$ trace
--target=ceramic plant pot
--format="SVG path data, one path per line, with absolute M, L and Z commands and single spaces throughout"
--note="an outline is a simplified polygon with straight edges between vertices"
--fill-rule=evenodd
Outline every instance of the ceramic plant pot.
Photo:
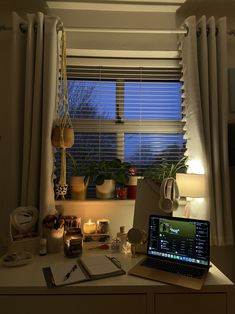
M 106 179 L 103 184 L 99 185 L 96 185 L 96 197 L 99 199 L 111 199 L 115 197 L 115 181 L 111 179 Z
M 69 148 L 73 146 L 74 142 L 74 129 L 72 128 L 66 128 L 54 127 L 52 131 L 52 144 L 54 147 L 65 148 Z
M 77 200 L 84 200 L 86 199 L 86 195 L 87 191 L 88 181 L 85 185 L 84 180 L 85 176 L 72 176 L 70 179 L 71 191 L 71 195 L 72 199 Z

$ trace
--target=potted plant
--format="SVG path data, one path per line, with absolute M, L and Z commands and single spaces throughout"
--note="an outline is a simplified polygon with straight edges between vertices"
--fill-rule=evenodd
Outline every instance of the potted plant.
M 94 163 L 94 173 L 92 177 L 92 181 L 96 186 L 96 197 L 100 199 L 107 199 L 114 198 L 115 194 L 115 185 L 114 176 L 113 178 L 115 166 L 113 160 L 101 160 L 99 161 Z
M 115 171 L 113 177 L 115 181 L 116 185 L 116 195 L 118 199 L 126 199 L 127 197 L 128 189 L 127 185 L 129 181 L 129 175 L 130 177 L 129 169 L 132 167 L 130 163 L 125 161 L 123 162 L 119 159 L 115 159 L 115 163 L 116 163 L 115 167 Z
M 127 186 L 128 186 L 127 194 L 127 198 L 130 199 L 136 199 L 137 187 L 139 177 L 140 178 L 136 173 L 137 171 L 135 167 L 130 167 L 128 171 L 129 173 L 129 177 Z
M 131 165 L 129 163 L 123 162 L 119 159 L 115 159 L 111 160 L 101 160 L 95 163 L 92 170 L 94 173 L 92 180 L 96 186 L 96 198 L 106 199 L 115 198 L 115 183 L 119 184 L 124 185 L 128 182 L 128 169 Z
M 84 200 L 86 199 L 87 189 L 90 177 L 91 176 L 93 175 L 92 168 L 93 170 L 92 164 L 89 164 L 89 158 L 87 158 L 83 160 L 78 160 L 69 152 L 67 152 L 67 156 L 69 157 L 70 163 L 68 164 L 68 168 L 70 168 L 72 175 L 70 178 L 71 195 L 72 199 L 80 200 Z
M 164 199 L 169 197 L 165 197 L 165 192 L 161 193 L 161 185 L 163 181 L 164 180 L 170 178 L 176 178 L 176 173 L 180 172 L 182 173 L 186 172 L 187 168 L 186 161 L 187 161 L 187 157 L 182 157 L 182 158 L 175 162 L 171 162 L 164 160 L 161 162 L 155 163 L 150 166 L 144 173 L 144 180 L 142 180 L 138 189 L 142 194 L 144 192 L 150 194 L 147 190 L 154 192 L 155 202 L 157 204 L 162 203 L 163 198 Z M 162 212 L 163 209 L 161 204 L 159 208 Z M 168 210 L 164 210 L 164 212 L 169 212 Z
M 144 173 L 144 179 L 150 180 L 155 183 L 160 185 L 164 178 L 176 178 L 176 173 L 178 172 L 185 173 L 187 169 L 186 160 L 187 162 L 187 156 L 183 156 L 182 158 L 177 161 L 173 163 L 167 162 L 169 161 L 162 160 L 162 162 L 158 162 L 153 164 L 148 168 L 146 170 Z

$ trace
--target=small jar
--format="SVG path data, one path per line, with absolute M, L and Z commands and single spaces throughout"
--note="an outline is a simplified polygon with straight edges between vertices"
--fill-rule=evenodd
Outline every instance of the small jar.
M 47 240 L 46 238 L 42 238 L 41 240 L 40 238 L 40 246 L 39 255 L 42 256 L 46 255 L 47 253 Z
M 121 239 L 117 237 L 115 238 L 113 238 L 111 244 L 111 248 L 112 252 L 116 253 L 114 252 L 120 253 L 122 248 L 121 243 Z
M 64 237 L 64 253 L 66 257 L 77 257 L 82 253 L 83 241 L 83 236 L 80 228 L 70 228 L 65 232 Z

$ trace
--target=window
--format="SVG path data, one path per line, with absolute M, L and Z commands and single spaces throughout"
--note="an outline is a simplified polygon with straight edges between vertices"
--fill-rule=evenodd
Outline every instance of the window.
M 183 137 L 183 132 L 181 94 L 180 69 L 130 68 L 68 66 L 68 88 L 70 113 L 75 131 L 75 145 L 69 150 L 76 158 L 88 162 L 95 160 L 119 158 L 130 162 L 136 166 L 139 176 L 143 173 L 144 169 L 153 163 L 163 160 L 175 161 L 181 158 L 185 150 L 185 141 Z

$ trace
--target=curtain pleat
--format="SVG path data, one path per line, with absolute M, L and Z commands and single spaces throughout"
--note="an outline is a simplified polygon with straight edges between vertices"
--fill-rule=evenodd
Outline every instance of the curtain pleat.
M 231 213 L 231 204 L 230 189 L 229 178 L 228 155 L 228 85 L 227 62 L 227 22 L 226 17 L 222 17 L 216 22 L 216 26 L 218 30 L 217 39 L 217 51 L 218 59 L 217 57 L 218 77 L 218 95 L 219 117 L 219 129 L 220 137 L 219 135 L 220 145 L 219 151 L 221 158 L 221 185 L 223 209 L 222 212 L 222 220 L 220 225 L 221 231 L 219 235 L 220 244 L 233 244 L 232 220 Z
M 53 177 L 53 171 L 54 159 L 53 148 L 51 142 L 51 135 L 55 111 L 57 91 L 57 75 L 58 47 L 57 26 L 59 21 L 58 18 L 52 17 L 47 17 L 45 20 L 44 30 L 45 34 L 44 39 L 44 45 L 43 84 L 43 91 L 42 102 L 43 106 L 42 115 L 42 124 L 41 143 L 42 147 L 41 152 L 41 175 L 40 179 L 42 183 L 40 191 L 40 213 L 42 218 L 47 214 L 51 213 L 55 208 L 54 194 Z
M 13 63 L 15 75 L 12 80 L 14 95 L 12 105 L 12 118 L 16 126 L 14 134 L 11 139 L 14 146 L 16 144 L 15 153 L 15 158 L 11 162 L 12 166 L 11 170 L 12 180 L 16 179 L 15 187 L 12 197 L 14 200 L 11 205 L 13 209 L 18 206 L 35 206 L 40 211 L 40 222 L 46 214 L 55 213 L 55 207 L 53 183 L 53 150 L 51 142 L 51 134 L 54 116 L 56 101 L 57 71 L 58 49 L 58 42 L 57 28 L 58 18 L 54 17 L 46 16 L 39 11 L 37 14 L 27 14 L 27 21 L 22 20 L 17 13 L 13 13 Z M 27 32 L 23 34 L 19 28 L 20 23 L 27 24 Z
M 182 39 L 182 56 L 184 72 L 186 113 L 186 132 L 188 139 L 188 150 L 189 160 L 198 160 L 202 165 L 207 178 L 208 194 L 206 201 L 203 205 L 199 204 L 198 208 L 194 208 L 195 212 L 200 211 L 202 219 L 208 217 L 211 222 L 211 243 L 217 245 L 232 244 L 233 240 L 232 232 L 230 194 L 228 160 L 227 137 L 227 112 L 228 108 L 227 83 L 226 18 L 221 18 L 216 22 L 214 16 L 208 19 L 204 16 L 197 22 L 195 17 L 193 16 L 186 19 L 185 23 L 189 30 L 188 36 Z

